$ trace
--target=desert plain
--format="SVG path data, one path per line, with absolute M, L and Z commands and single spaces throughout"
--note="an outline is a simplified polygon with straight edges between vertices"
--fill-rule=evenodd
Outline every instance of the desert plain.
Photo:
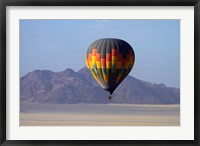
M 180 104 L 162 105 L 150 105 L 128 104 L 37 104 L 39 103 L 23 104 L 21 103 L 20 107 L 19 122 L 19 126 L 180 126 Z

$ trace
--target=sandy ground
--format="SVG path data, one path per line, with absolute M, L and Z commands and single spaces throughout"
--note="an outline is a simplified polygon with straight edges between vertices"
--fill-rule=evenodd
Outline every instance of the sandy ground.
M 40 104 L 28 104 L 20 106 L 24 109 L 22 109 L 20 113 L 20 126 L 180 126 L 180 105 L 141 105 L 119 104 L 66 104 L 58 105 L 44 104 L 46 105 Z

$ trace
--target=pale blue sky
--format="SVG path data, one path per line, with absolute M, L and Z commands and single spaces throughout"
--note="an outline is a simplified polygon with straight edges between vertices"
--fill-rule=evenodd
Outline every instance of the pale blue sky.
M 51 70 L 57 72 L 65 70 L 67 68 L 71 68 L 76 71 L 85 66 L 85 61 L 84 59 L 86 50 L 91 43 L 96 40 L 102 38 L 107 38 L 109 37 L 122 39 L 126 41 L 133 47 L 136 58 L 135 64 L 130 74 L 130 75 L 142 80 L 154 83 L 162 83 L 172 87 L 180 87 L 180 20 L 20 20 L 20 77 L 36 69 L 45 70 Z

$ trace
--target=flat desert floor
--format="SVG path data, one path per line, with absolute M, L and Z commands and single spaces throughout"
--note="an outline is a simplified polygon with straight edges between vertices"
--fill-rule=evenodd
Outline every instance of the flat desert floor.
M 145 105 L 123 104 L 21 104 L 19 122 L 20 126 L 180 126 L 180 105 Z

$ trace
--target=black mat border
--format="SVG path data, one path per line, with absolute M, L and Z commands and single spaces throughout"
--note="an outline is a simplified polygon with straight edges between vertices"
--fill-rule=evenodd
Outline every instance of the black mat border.
M 200 57 L 199 51 L 200 47 L 199 45 L 200 41 L 200 28 L 199 30 L 200 22 L 200 4 L 199 0 L 0 0 L 0 144 L 3 146 L 31 146 L 35 145 L 40 146 L 65 146 L 63 145 L 70 146 L 92 146 L 94 145 L 101 146 L 99 145 L 124 146 L 174 146 L 172 145 L 179 146 L 198 146 L 200 142 L 199 129 L 200 131 L 199 120 L 199 106 L 200 104 L 198 99 L 199 97 L 199 76 L 198 78 Z M 194 6 L 194 54 L 194 88 L 194 101 L 195 99 L 194 108 L 194 124 L 195 128 L 194 132 L 195 140 L 6 140 L 6 7 L 9 6 Z

